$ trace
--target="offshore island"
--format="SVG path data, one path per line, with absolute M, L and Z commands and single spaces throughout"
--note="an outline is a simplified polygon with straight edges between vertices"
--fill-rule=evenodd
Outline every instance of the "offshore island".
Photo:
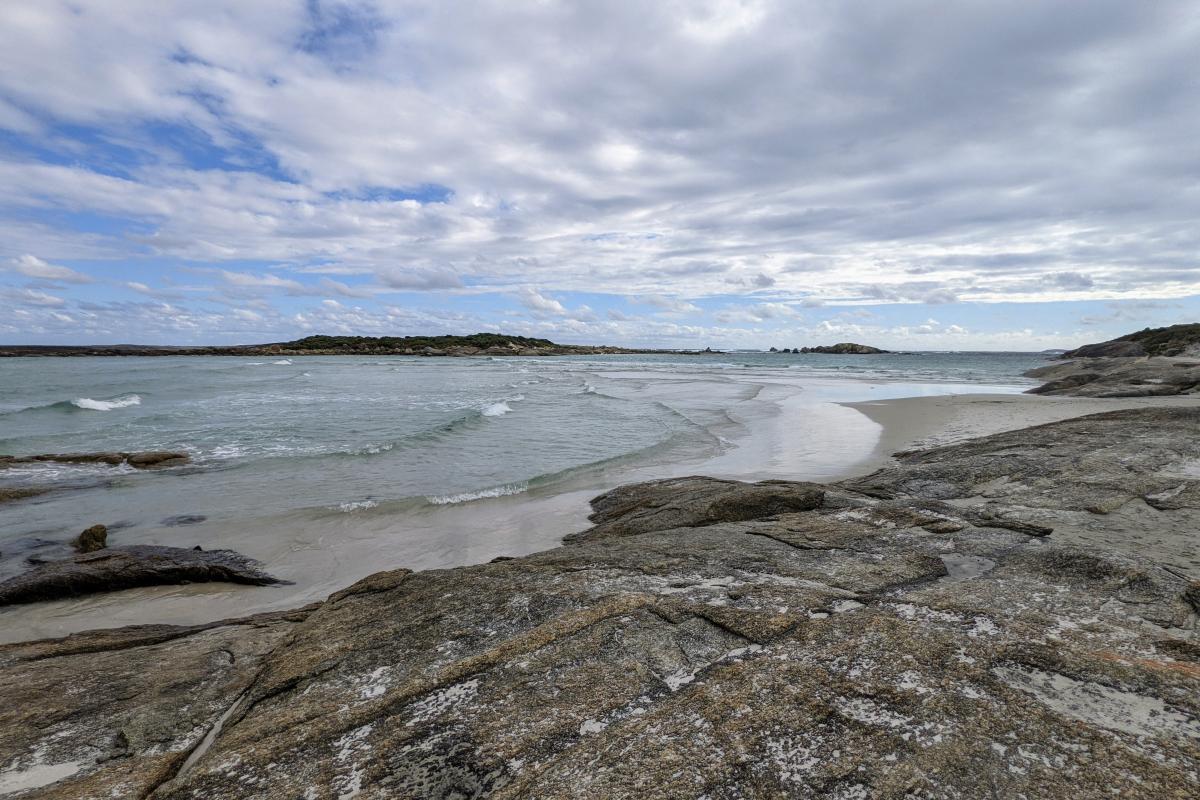
M 0 646 L 0 796 L 49 798 L 732 797 L 1196 797 L 1200 785 L 1200 326 L 1174 326 L 1078 349 L 1034 372 L 1045 383 L 1026 395 L 923 398 L 857 404 L 883 428 L 873 469 L 826 482 L 678 477 L 623 486 L 592 499 L 591 528 L 562 531 L 562 547 L 450 570 L 385 569 L 306 607 L 191 625 L 144 624 Z M 73 591 L 70 578 L 113 558 L 149 564 L 164 553 L 138 553 L 85 530 L 71 556 L 0 584 L 0 594 L 49 567 L 52 587 Z M 184 469 L 171 453 L 100 453 L 138 470 Z M 194 558 L 252 572 L 247 582 L 271 577 L 234 558 L 199 550 Z M 462 345 L 536 350 L 559 346 L 532 341 Z M 14 454 L 8 461 L 78 457 L 90 454 Z M 358 346 L 311 336 L 311 350 Z

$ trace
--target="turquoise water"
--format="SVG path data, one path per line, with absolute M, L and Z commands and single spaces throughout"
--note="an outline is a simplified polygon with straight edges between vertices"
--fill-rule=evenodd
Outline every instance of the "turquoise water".
M 879 429 L 862 415 L 837 403 L 889 397 L 986 391 L 1015 392 L 1032 385 L 1020 373 L 1045 361 L 1039 354 L 957 354 L 855 356 L 741 354 L 520 358 L 309 357 L 278 360 L 222 357 L 0 359 L 0 453 L 21 454 L 107 450 L 184 450 L 193 456 L 190 466 L 151 473 L 104 466 L 37 465 L 0 471 L 0 485 L 47 484 L 71 489 L 5 506 L 0 527 L 0 578 L 24 569 L 30 555 L 54 556 L 65 538 L 98 521 L 113 527 L 112 542 L 232 547 L 264 561 L 270 570 L 297 582 L 292 591 L 238 589 L 255 595 L 204 595 L 213 606 L 251 596 L 279 605 L 339 588 L 357 577 L 388 567 L 441 567 L 550 546 L 563 534 L 585 525 L 586 497 L 627 480 L 693 472 L 752 478 L 825 479 L 841 474 L 870 453 Z M 84 611 L 123 601 L 97 599 L 63 607 Z

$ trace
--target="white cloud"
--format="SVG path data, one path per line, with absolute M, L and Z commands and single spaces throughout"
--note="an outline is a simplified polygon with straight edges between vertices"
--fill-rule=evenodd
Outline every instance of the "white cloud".
M 1200 97 L 1187 75 L 1200 42 L 1200 21 L 1187 1 L 1165 0 L 1150 7 L 1106 1 L 1089 10 L 1087 25 L 1062 4 L 965 4 L 719 0 L 685 4 L 348 3 L 333 17 L 301 1 L 45 0 L 0 4 L 0 125 L 55 156 L 41 160 L 13 147 L 0 162 L 0 260 L 36 258 L 37 280 L 87 280 L 54 260 L 189 262 L 217 268 L 223 302 L 269 301 L 276 294 L 374 300 L 389 292 L 490 292 L 518 295 L 533 314 L 590 324 L 587 310 L 570 311 L 556 298 L 583 291 L 646 298 L 663 315 L 698 315 L 734 291 L 771 303 L 886 305 L 1171 298 L 1200 293 L 1200 197 L 1192 189 Z M 743 296 L 722 318 L 736 324 L 777 320 Z M 63 217 L 93 214 L 129 223 L 112 227 L 58 224 Z M 173 294 L 175 311 L 199 326 L 211 318 Z M 195 168 L 196 158 L 224 148 L 225 168 Z M 610 316 L 613 334 L 628 335 L 635 322 Z M 526 285 L 547 303 L 527 303 Z M 330 276 L 305 284 L 302 272 Z
M 64 266 L 52 264 L 30 254 L 25 254 L 11 260 L 8 269 L 26 277 L 38 279 L 78 284 L 89 283 L 93 281 L 89 276 Z
M 567 310 L 560 301 L 545 296 L 533 289 L 527 287 L 518 291 L 518 298 L 524 306 L 537 314 L 565 315 Z

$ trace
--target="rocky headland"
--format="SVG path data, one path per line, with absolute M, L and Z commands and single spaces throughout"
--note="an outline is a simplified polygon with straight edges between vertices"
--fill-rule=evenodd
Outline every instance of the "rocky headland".
M 885 354 L 889 351 L 866 345 L 846 342 L 827 346 L 803 347 L 799 349 L 799 353 L 829 354 L 842 355 L 858 355 Z
M 1200 408 L 1160 407 L 1104 413 L 898 455 L 893 465 L 865 477 L 828 484 L 770 481 L 753 484 L 694 477 L 625 486 L 594 500 L 593 526 L 552 551 L 453 570 L 380 572 L 306 609 L 193 626 L 139 626 L 0 647 L 0 796 L 51 798 L 397 798 L 1070 797 L 1195 798 L 1200 792 L 1200 592 L 1195 540 L 1200 510 Z M 1150 561 L 1139 543 L 1170 533 L 1180 543 L 1174 555 Z
M 1025 376 L 1047 381 L 1029 392 L 1036 394 L 1109 398 L 1167 396 L 1200 393 L 1200 323 L 1155 329 L 1147 329 L 1106 342 L 1086 345 L 1058 356 L 1067 363 L 1055 363 L 1029 371 Z

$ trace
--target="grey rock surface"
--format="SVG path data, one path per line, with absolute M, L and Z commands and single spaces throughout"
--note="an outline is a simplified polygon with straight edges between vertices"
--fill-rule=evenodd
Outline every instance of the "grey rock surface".
M 1057 363 L 1027 371 L 1026 376 L 1048 381 L 1029 391 L 1036 394 L 1109 398 L 1165 396 L 1200 393 L 1200 358 L 1151 357 L 1147 358 L 1088 358 L 1065 363 Z
M 563 547 L 522 558 L 451 570 L 379 572 L 299 613 L 195 627 L 123 629 L 0 648 L 0 789 L 27 786 L 21 797 L 282 798 L 1101 798 L 1195 798 L 1200 792 L 1200 571 L 1147 558 L 1143 540 L 1164 528 L 1187 532 L 1176 544 L 1182 562 L 1195 550 L 1200 512 L 1200 411 L 1151 409 L 1103 414 L 901 456 L 893 468 L 840 484 L 739 484 L 695 478 L 623 488 L 596 499 L 596 528 Z M 1118 523 L 1125 539 L 1104 546 L 1085 536 L 1099 534 L 1080 520 Z

